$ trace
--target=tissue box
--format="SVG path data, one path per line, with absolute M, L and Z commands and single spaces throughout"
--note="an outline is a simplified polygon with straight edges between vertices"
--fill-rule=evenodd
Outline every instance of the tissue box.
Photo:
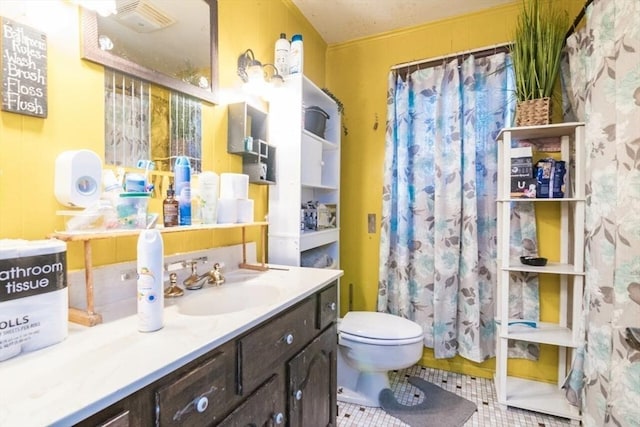
M 511 197 L 527 197 L 532 198 L 536 197 L 536 189 L 537 183 L 533 173 L 532 151 L 531 147 L 520 147 L 518 148 L 512 148 L 510 153 L 511 159 Z
M 17 240 L 0 240 L 0 362 L 23 353 L 32 351 L 55 344 L 64 340 L 68 334 L 68 298 L 66 264 L 66 243 L 55 239 L 35 241 Z

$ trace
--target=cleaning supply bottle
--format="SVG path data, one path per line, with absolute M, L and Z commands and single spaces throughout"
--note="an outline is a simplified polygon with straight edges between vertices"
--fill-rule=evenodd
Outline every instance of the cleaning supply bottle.
M 177 156 L 174 167 L 174 178 L 175 192 L 179 205 L 179 225 L 191 225 L 191 189 L 190 185 L 191 177 L 191 171 L 189 159 L 185 156 Z
M 303 39 L 301 34 L 295 34 L 292 38 L 289 57 L 289 74 L 303 73 L 304 58 L 303 45 Z
M 289 63 L 290 43 L 286 37 L 286 33 L 281 33 L 280 38 L 276 41 L 275 45 L 274 64 L 279 74 L 283 77 L 289 75 Z
M 138 330 L 141 332 L 150 332 L 158 330 L 162 328 L 164 323 L 163 319 L 164 305 L 163 274 L 163 241 L 160 231 L 156 229 L 145 229 L 139 234 L 137 245 L 137 298 Z
M 178 226 L 179 222 L 179 205 L 178 201 L 174 198 L 175 193 L 173 188 L 173 184 L 170 184 L 167 192 L 167 196 L 163 203 L 163 219 L 164 227 L 169 227 Z

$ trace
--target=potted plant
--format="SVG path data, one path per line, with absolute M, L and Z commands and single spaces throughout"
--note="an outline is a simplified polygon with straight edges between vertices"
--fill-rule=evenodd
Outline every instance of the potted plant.
M 548 124 L 551 113 L 551 98 L 559 71 L 561 52 L 563 47 L 568 26 L 568 17 L 565 11 L 559 9 L 548 0 L 523 0 L 523 7 L 516 23 L 514 41 L 510 48 L 515 76 L 517 105 L 516 126 Z

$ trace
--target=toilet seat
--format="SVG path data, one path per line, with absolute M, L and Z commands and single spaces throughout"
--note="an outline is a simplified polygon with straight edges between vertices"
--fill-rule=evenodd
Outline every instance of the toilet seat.
M 340 332 L 340 340 L 344 339 L 355 342 L 366 344 L 378 345 L 383 346 L 395 346 L 411 344 L 422 341 L 423 337 L 421 336 L 405 339 L 387 339 L 373 338 L 363 337 L 346 333 L 344 332 Z
M 339 323 L 340 336 L 346 339 L 357 342 L 369 344 L 386 345 L 398 345 L 411 344 L 423 340 L 423 334 L 422 327 L 416 323 L 405 318 L 385 313 L 357 311 L 355 312 L 348 312 Z

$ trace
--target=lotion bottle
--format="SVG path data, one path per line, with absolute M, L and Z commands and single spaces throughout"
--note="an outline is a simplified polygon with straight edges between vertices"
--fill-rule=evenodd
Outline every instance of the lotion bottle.
M 289 73 L 289 65 L 290 43 L 286 37 L 286 33 L 281 33 L 280 38 L 276 41 L 275 46 L 274 62 L 279 75 L 283 77 L 287 76 Z
M 301 34 L 297 34 L 292 37 L 289 58 L 289 74 L 303 73 L 304 56 L 303 47 L 303 39 Z
M 163 241 L 160 231 L 156 229 L 145 229 L 139 234 L 137 245 L 137 298 L 138 330 L 141 332 L 152 332 L 161 329 L 164 323 L 163 319 L 164 305 L 163 272 Z
M 217 223 L 217 203 L 219 195 L 219 177 L 216 173 L 208 171 L 203 171 L 200 175 L 199 179 L 200 189 L 202 224 L 213 224 Z

